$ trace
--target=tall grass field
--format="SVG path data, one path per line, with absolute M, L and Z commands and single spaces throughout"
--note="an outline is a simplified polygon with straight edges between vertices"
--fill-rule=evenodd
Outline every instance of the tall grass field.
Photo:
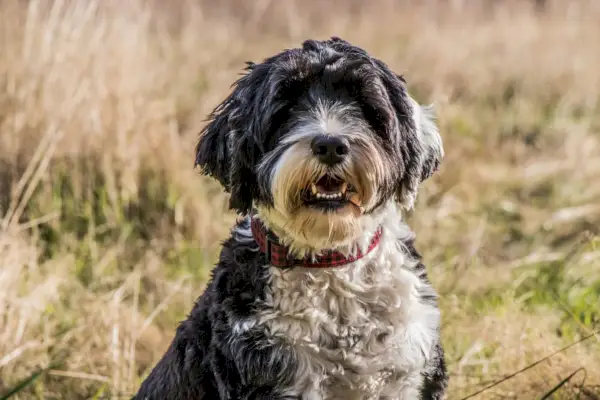
M 439 173 L 422 185 L 415 209 L 407 217 L 435 288 L 439 291 L 443 318 L 442 332 L 450 375 L 449 399 L 600 399 L 600 334 L 600 284 L 600 1 L 555 1 L 359 0 L 172 0 L 0 0 L 0 399 L 129 399 L 169 345 L 176 328 L 202 292 L 221 245 L 236 217 L 227 207 L 227 197 L 217 183 L 194 170 L 194 146 L 208 113 L 225 98 L 247 61 L 258 61 L 310 38 L 341 37 L 366 49 L 406 78 L 411 94 L 421 103 L 435 103 L 446 155 Z

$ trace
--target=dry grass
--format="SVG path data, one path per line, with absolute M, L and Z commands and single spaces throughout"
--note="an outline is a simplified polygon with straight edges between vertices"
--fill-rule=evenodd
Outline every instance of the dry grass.
M 600 6 L 593 1 L 549 2 L 541 12 L 525 1 L 480 2 L 478 6 L 454 2 L 379 1 L 376 6 L 352 0 L 326 3 L 313 1 L 179 1 L 169 9 L 157 1 L 4 1 L 0 2 L 0 344 L 0 395 L 40 368 L 53 367 L 16 395 L 18 399 L 118 398 L 131 393 L 168 344 L 179 321 L 200 293 L 219 245 L 234 217 L 224 209 L 225 199 L 218 186 L 192 169 L 194 142 L 205 115 L 224 97 L 246 60 L 257 60 L 309 37 L 339 35 L 366 48 L 406 76 L 413 93 L 421 102 L 436 101 L 447 154 L 441 173 L 423 186 L 415 213 L 410 218 L 435 285 L 442 294 L 443 330 L 451 374 L 450 399 L 458 399 L 600 328 L 600 56 L 595 39 L 600 37 Z M 580 367 L 588 373 L 582 398 L 600 397 L 600 339 L 591 339 L 484 393 L 477 398 L 536 399 Z M 583 373 L 559 391 L 559 398 L 575 398 Z

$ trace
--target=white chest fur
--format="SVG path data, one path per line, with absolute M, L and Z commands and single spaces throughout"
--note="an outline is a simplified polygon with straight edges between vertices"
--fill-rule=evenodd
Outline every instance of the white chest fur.
M 382 240 L 377 249 L 363 259 L 343 267 L 330 269 L 317 269 L 297 268 L 287 270 L 271 267 L 272 280 L 268 297 L 268 311 L 261 316 L 260 322 L 267 324 L 272 334 L 293 345 L 299 358 L 300 366 L 295 387 L 290 389 L 295 394 L 302 394 L 303 399 L 403 399 L 418 399 L 417 388 L 421 381 L 421 373 L 438 336 L 439 312 L 435 305 L 422 301 L 421 294 L 433 295 L 433 289 L 419 278 L 413 268 L 416 262 L 409 258 L 399 239 L 409 233 L 404 224 L 384 229 Z

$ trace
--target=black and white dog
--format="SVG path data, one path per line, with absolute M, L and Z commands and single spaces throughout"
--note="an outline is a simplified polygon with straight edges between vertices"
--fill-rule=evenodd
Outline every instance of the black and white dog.
M 286 50 L 258 64 L 249 63 L 247 71 L 235 84 L 232 94 L 214 110 L 197 146 L 196 162 L 205 173 L 217 179 L 230 194 L 230 207 L 243 215 L 225 243 L 209 284 L 187 319 L 179 327 L 170 348 L 143 383 L 136 399 L 300 399 L 304 400 L 331 399 L 443 399 L 448 379 L 440 339 L 440 314 L 433 289 L 413 243 L 414 236 L 402 219 L 402 209 L 412 208 L 419 184 L 435 172 L 443 156 L 442 142 L 429 108 L 420 106 L 408 95 L 404 79 L 360 48 L 336 37 L 325 41 L 308 40 L 299 48 Z

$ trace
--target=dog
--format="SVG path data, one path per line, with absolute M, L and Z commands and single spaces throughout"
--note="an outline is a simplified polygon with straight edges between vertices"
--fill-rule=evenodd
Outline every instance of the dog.
M 401 216 L 414 205 L 419 185 L 439 169 L 444 150 L 432 107 L 419 105 L 408 93 L 405 79 L 361 48 L 337 37 L 327 40 L 306 40 L 300 48 L 287 49 L 259 63 L 248 62 L 245 72 L 234 84 L 231 93 L 210 115 L 196 147 L 196 163 L 205 174 L 217 180 L 229 194 L 229 207 L 240 215 L 223 247 L 207 287 L 186 320 L 181 323 L 169 348 L 141 386 L 135 399 L 270 399 L 318 400 L 322 399 L 443 400 L 448 381 L 440 335 L 440 313 L 435 294 L 414 244 L 414 236 Z

